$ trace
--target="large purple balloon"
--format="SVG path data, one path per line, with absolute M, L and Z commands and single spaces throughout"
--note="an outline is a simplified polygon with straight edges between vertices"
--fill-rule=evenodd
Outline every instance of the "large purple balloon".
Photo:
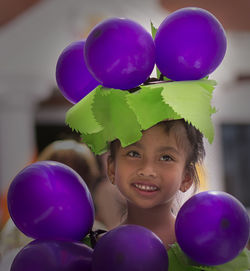
M 44 240 L 35 240 L 30 243 L 23 248 L 16 256 L 13 262 L 11 267 L 11 271 L 75 271 L 79 270 L 86 271 L 91 271 L 91 267 L 93 250 L 85 245 L 80 243 L 74 243 L 62 241 L 56 241 L 52 240 L 48 241 Z
M 89 35 L 86 40 L 84 52 L 86 63 L 91 73 L 103 86 L 111 88 L 122 89 L 124 90 L 136 87 L 145 81 L 150 75 L 154 67 L 155 61 L 155 48 L 153 40 L 150 34 L 139 24 L 129 19 L 112 18 L 103 21 L 94 28 Z
M 182 207 L 179 212 L 176 219 L 176 234 L 177 240 L 181 248 L 188 256 L 200 264 L 209 265 L 218 265 L 223 264 L 235 258 L 243 249 L 245 247 L 249 237 L 249 218 L 247 212 L 242 204 L 234 197 L 224 192 L 214 191 L 206 191 L 195 195 L 188 200 Z
M 105 234 L 98 242 L 94 250 L 92 265 L 92 271 L 153 271 L 151 270 L 160 271 L 168 271 L 168 257 L 166 249 L 160 239 L 151 231 L 143 227 L 135 225 L 123 225 L 112 230 Z
M 200 8 L 184 8 L 176 11 L 169 15 L 161 24 L 155 36 L 156 56 L 156 64 L 162 74 L 171 79 L 176 81 L 183 80 L 195 80 L 200 79 L 210 74 L 216 69 L 223 59 L 226 51 L 226 38 L 224 30 L 220 23 L 212 14 L 205 10 Z
M 67 46 L 60 55 L 56 67 L 56 78 L 58 86 L 61 92 L 66 99 L 73 103 L 77 103 L 79 101 L 100 84 L 100 83 L 93 78 L 86 66 L 84 56 L 84 52 L 85 40 L 74 42 Z
M 9 212 L 16 226 L 25 234 L 35 239 L 52 239 L 71 240 L 76 241 L 80 240 L 89 232 L 93 225 L 94 217 L 94 207 L 92 198 L 86 184 L 74 170 L 62 163 L 50 161 L 43 161 L 32 164 L 25 168 L 15 177 L 10 186 L 7 199 Z

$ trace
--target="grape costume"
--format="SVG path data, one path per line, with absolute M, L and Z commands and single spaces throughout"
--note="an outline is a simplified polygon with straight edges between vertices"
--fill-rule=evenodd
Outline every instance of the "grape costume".
M 229 262 L 222 265 L 212 266 L 202 266 L 197 263 L 194 262 L 185 255 L 181 250 L 181 249 L 177 243 L 175 243 L 169 251 L 168 249 L 169 263 L 169 271 L 199 271 L 197 270 L 204 271 L 238 271 L 245 271 L 249 270 L 250 266 L 250 255 L 249 250 L 245 249 L 233 260 Z
M 205 136 L 209 143 L 212 143 L 214 136 L 214 130 L 211 117 L 216 110 L 211 104 L 212 95 L 216 82 L 207 77 L 221 62 L 225 54 L 226 42 L 222 26 L 213 18 L 211 22 L 209 33 L 200 33 L 201 39 L 195 39 L 197 34 L 192 31 L 192 24 L 206 25 L 207 18 L 211 19 L 211 15 L 194 8 L 178 11 L 163 22 L 163 26 L 159 26 L 159 31 L 164 32 L 162 28 L 166 28 L 170 36 L 177 37 L 177 41 L 172 48 L 161 48 L 162 37 L 157 36 L 156 29 L 152 26 L 152 31 L 156 47 L 156 61 L 158 79 L 149 79 L 131 89 L 126 88 L 116 89 L 110 82 L 102 84 L 101 79 L 99 85 L 69 110 L 66 116 L 66 123 L 74 130 L 80 133 L 83 140 L 92 150 L 96 154 L 102 154 L 108 150 L 110 142 L 119 139 L 123 148 L 140 140 L 143 131 L 162 121 L 182 119 L 191 124 Z M 233 260 L 222 265 L 212 266 L 202 266 L 194 262 L 185 255 L 177 243 L 168 250 L 169 260 L 169 271 L 193 271 L 202 270 L 229 271 L 247 271 L 250 267 L 250 256 L 249 251 L 245 249 Z M 177 33 L 171 32 L 171 24 L 187 10 L 186 16 L 180 20 L 182 25 L 187 24 L 191 32 L 187 35 L 185 31 Z M 99 26 L 90 35 L 92 39 L 97 39 L 102 33 Z M 185 51 L 181 53 L 164 53 L 169 49 L 175 50 L 175 46 Z M 88 67 L 94 77 L 96 70 L 91 70 L 92 64 L 85 50 L 85 55 L 88 59 Z M 196 15 L 202 12 L 202 20 L 198 24 L 196 21 Z M 205 44 L 201 42 L 207 35 L 211 35 L 211 39 Z M 189 45 L 189 34 L 197 43 Z M 205 61 L 201 61 L 202 57 L 210 50 Z M 88 38 L 85 43 L 89 49 Z M 170 37 L 167 45 L 173 41 Z M 178 33 L 181 37 L 178 43 Z M 188 17 L 188 21 L 181 21 Z M 186 53 L 187 49 L 193 51 Z M 178 26 L 175 31 L 180 31 Z M 196 56 L 197 50 L 200 55 Z M 213 36 L 216 31 L 217 36 Z M 185 36 L 183 41 L 181 36 Z
M 233 260 L 222 265 L 213 266 L 209 266 L 201 265 L 193 261 L 189 258 L 187 256 L 181 249 L 177 242 L 171 246 L 171 248 L 167 251 L 168 253 L 169 266 L 168 271 L 212 271 L 245 271 L 249 270 L 250 266 L 250 252 L 246 248 Z M 97 241 L 98 235 L 105 233 L 105 231 L 100 230 L 93 232 L 84 238 L 83 242 L 90 247 L 94 247 Z

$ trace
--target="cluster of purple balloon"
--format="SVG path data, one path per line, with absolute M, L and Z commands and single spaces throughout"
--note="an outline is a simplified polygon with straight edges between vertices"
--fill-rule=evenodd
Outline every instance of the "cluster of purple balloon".
M 242 203 L 230 194 L 220 191 L 207 191 L 196 194 L 183 204 L 176 218 L 175 228 L 177 240 L 184 253 L 198 263 L 211 266 L 224 264 L 234 259 L 245 247 L 249 239 L 249 235 L 250 225 L 248 213 Z
M 79 242 L 88 234 L 92 227 L 94 220 L 94 206 L 92 198 L 87 186 L 80 176 L 71 168 L 61 163 L 52 161 L 41 161 L 28 166 L 16 175 L 9 188 L 7 200 L 8 200 L 8 207 L 11 218 L 20 231 L 26 235 L 36 240 L 30 243 L 19 252 L 12 263 L 11 271 L 44 270 L 50 271 L 59 270 L 71 271 L 76 270 L 82 270 L 91 271 L 92 249 Z
M 78 270 L 91 271 L 135 271 L 168 270 L 169 261 L 167 252 L 161 240 L 153 233 L 144 227 L 133 225 L 126 225 L 118 227 L 110 231 L 100 238 L 94 250 L 82 243 L 82 239 L 89 233 L 92 228 L 94 220 L 94 208 L 92 198 L 86 185 L 79 175 L 69 167 L 58 162 L 42 161 L 30 165 L 17 174 L 10 186 L 8 193 L 8 206 L 11 217 L 15 224 L 24 234 L 35 239 L 19 252 L 12 263 L 11 271 L 43 270 L 52 271 L 58 270 L 71 271 Z M 208 191 L 197 194 L 189 199 L 181 208 L 177 216 L 175 228 L 177 240 L 184 253 L 199 264 L 208 265 L 220 265 L 233 259 L 244 249 L 249 237 L 249 217 L 243 205 L 235 198 L 227 193 L 215 191 Z
M 165 19 L 161 24 L 156 34 L 154 41 L 150 34 L 139 24 L 129 19 L 113 18 L 105 20 L 94 27 L 85 41 L 78 41 L 71 44 L 63 51 L 59 57 L 56 68 L 56 78 L 58 86 L 64 96 L 72 103 L 76 103 L 84 97 L 98 85 L 101 85 L 105 87 L 126 90 L 137 87 L 148 79 L 152 72 L 155 64 L 163 75 L 170 79 L 175 81 L 186 80 L 197 80 L 205 77 L 211 73 L 216 69 L 223 59 L 226 51 L 226 39 L 225 32 L 221 24 L 212 14 L 205 10 L 200 8 L 184 8 L 174 12 Z
M 94 250 L 81 242 L 83 238 L 91 231 L 94 220 L 94 207 L 91 195 L 85 183 L 73 169 L 61 163 L 52 161 L 42 161 L 29 165 L 16 175 L 11 184 L 8 193 L 8 207 L 10 215 L 16 226 L 26 235 L 35 239 L 23 248 L 16 256 L 11 267 L 11 271 L 25 271 L 30 270 L 45 271 L 73 271 L 77 270 L 92 271 L 103 271 L 107 270 L 114 271 L 138 271 L 138 266 L 144 266 L 143 270 L 151 271 L 153 266 L 160 266 L 157 270 L 167 271 L 168 265 L 168 257 L 164 245 L 156 235 L 144 227 L 128 225 L 119 227 L 103 236 L 98 242 Z

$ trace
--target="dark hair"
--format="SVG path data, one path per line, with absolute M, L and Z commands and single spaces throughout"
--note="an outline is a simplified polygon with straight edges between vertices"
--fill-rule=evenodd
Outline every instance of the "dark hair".
M 188 153 L 188 157 L 186 163 L 186 167 L 189 172 L 191 175 L 194 182 L 194 192 L 198 189 L 200 182 L 196 167 L 197 164 L 201 164 L 205 156 L 205 151 L 203 141 L 203 136 L 201 132 L 193 126 L 185 121 L 184 119 L 179 119 L 181 120 L 177 120 L 163 121 L 163 122 L 166 128 L 166 132 L 169 133 L 172 128 L 177 124 L 175 123 L 182 123 L 186 131 L 186 136 L 184 135 L 177 135 L 176 133 L 176 137 L 178 144 L 181 144 L 184 148 L 185 144 L 185 141 L 186 137 L 189 143 Z M 115 159 L 115 155 L 116 153 L 118 140 L 116 140 L 110 143 L 110 155 L 111 159 Z
M 193 126 L 182 119 L 183 120 L 180 120 L 183 124 L 185 128 L 187 136 L 190 146 L 189 154 L 186 163 L 186 167 L 189 172 L 191 175 L 194 182 L 194 192 L 196 192 L 200 184 L 200 182 L 196 166 L 199 164 L 202 164 L 203 161 L 205 156 L 205 150 L 203 140 L 203 134 L 197 129 Z M 169 121 L 169 124 L 173 123 L 175 121 Z M 170 130 L 171 128 L 172 127 L 168 128 Z
M 100 175 L 100 171 L 95 156 L 85 144 L 78 142 L 74 140 L 59 140 L 53 142 L 46 147 L 44 149 L 40 154 L 38 158 L 39 161 L 48 160 L 60 162 L 70 167 L 78 173 L 83 179 L 89 188 L 90 192 L 92 192 L 93 186 L 96 180 Z

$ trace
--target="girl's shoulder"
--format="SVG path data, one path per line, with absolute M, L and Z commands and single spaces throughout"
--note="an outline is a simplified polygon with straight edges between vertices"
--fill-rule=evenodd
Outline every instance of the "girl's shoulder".
M 177 243 L 174 243 L 168 251 L 169 261 L 169 270 L 167 271 L 184 271 L 182 270 L 189 271 L 242 271 L 246 271 L 250 270 L 250 252 L 248 249 L 244 249 L 236 258 L 229 262 L 225 264 L 216 266 L 206 266 L 200 265 L 190 260 L 183 252 Z

